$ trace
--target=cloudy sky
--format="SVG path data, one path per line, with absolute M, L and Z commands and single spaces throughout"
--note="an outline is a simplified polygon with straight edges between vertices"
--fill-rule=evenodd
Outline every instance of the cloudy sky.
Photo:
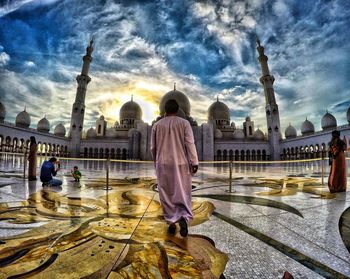
M 134 100 L 142 106 L 144 120 L 149 123 L 159 114 L 158 105 L 160 98 L 177 84 L 177 89 L 185 93 L 191 101 L 191 116 L 199 123 L 205 122 L 208 108 L 217 96 L 229 106 L 231 118 L 240 128 L 246 115 L 250 115 L 256 126 L 266 132 L 265 101 L 259 81 L 260 71 L 256 48 L 256 36 L 259 37 L 269 59 L 270 72 L 275 78 L 274 86 L 280 111 L 282 131 L 291 123 L 299 130 L 306 117 L 314 123 L 316 130 L 320 130 L 320 120 L 327 110 L 336 117 L 339 125 L 346 124 L 346 111 L 350 104 L 350 1 L 259 0 L 241 1 L 197 1 L 185 0 L 167 1 L 59 0 L 0 0 L 0 101 L 7 107 L 6 121 L 14 122 L 16 115 L 26 107 L 32 119 L 31 127 L 35 128 L 38 120 L 46 115 L 52 127 L 61 122 L 68 128 L 77 85 L 74 77 L 81 72 L 82 58 L 92 35 L 95 42 L 90 74 L 92 80 L 89 85 L 86 100 L 85 129 L 95 125 L 95 121 L 101 113 L 106 117 L 110 127 L 119 117 L 120 107 L 133 96 Z

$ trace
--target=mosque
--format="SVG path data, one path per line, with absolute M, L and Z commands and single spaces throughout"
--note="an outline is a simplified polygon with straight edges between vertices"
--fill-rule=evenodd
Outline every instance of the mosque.
M 229 107 L 218 99 L 208 108 L 208 115 L 207 122 L 199 126 L 191 114 L 191 104 L 186 94 L 174 88 L 162 96 L 159 106 L 160 115 L 152 124 L 162 118 L 164 114 L 164 105 L 167 100 L 174 99 L 179 103 L 180 109 L 177 116 L 187 119 L 192 127 L 199 159 L 203 161 L 220 160 L 280 160 L 313 158 L 326 156 L 328 143 L 331 137 L 331 131 L 337 128 L 341 133 L 341 137 L 345 136 L 350 140 L 350 106 L 346 113 L 347 125 L 337 126 L 337 120 L 328 110 L 321 120 L 322 131 L 316 131 L 312 122 L 307 119 L 301 124 L 301 135 L 297 135 L 296 129 L 290 124 L 285 129 L 283 138 L 281 131 L 278 106 L 276 102 L 273 85 L 274 77 L 270 74 L 267 62 L 268 58 L 264 53 L 264 48 L 257 39 L 257 48 L 262 75 L 260 79 L 264 92 L 266 105 L 267 135 L 254 127 L 254 122 L 248 116 L 242 124 L 242 129 L 236 127 L 230 118 Z M 83 58 L 83 64 L 81 74 L 76 77 L 78 84 L 75 101 L 72 107 L 70 128 L 68 134 L 62 122 L 53 128 L 46 116 L 37 123 L 36 129 L 30 128 L 31 118 L 26 109 L 18 114 L 14 124 L 6 121 L 6 112 L 5 105 L 0 99 L 0 151 L 25 153 L 28 149 L 30 136 L 35 136 L 38 143 L 38 153 L 50 156 L 71 157 L 125 159 L 138 160 L 151 160 L 150 147 L 150 138 L 152 126 L 142 121 L 142 108 L 132 98 L 121 107 L 118 121 L 112 127 L 108 127 L 103 115 L 96 120 L 96 127 L 89 129 L 83 134 L 85 107 L 85 99 L 87 91 L 87 86 L 91 79 L 88 74 L 93 52 L 93 41 L 91 41 Z

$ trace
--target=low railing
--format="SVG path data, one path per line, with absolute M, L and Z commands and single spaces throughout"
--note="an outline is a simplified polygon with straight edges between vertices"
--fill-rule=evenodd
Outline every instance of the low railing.
M 287 164 L 300 163 L 321 162 L 321 184 L 324 185 L 325 167 L 325 162 L 328 158 L 313 158 L 315 159 L 292 160 L 268 161 L 231 161 L 200 161 L 199 164 L 202 165 L 227 165 L 229 170 L 228 175 L 228 180 L 229 180 L 227 192 L 232 193 L 236 191 L 233 187 L 233 171 L 234 165 L 266 165 Z M 79 158 L 57 157 L 58 160 L 67 161 L 85 161 L 104 162 L 105 173 L 106 181 L 106 187 L 103 188 L 108 191 L 112 188 L 109 187 L 110 173 L 110 166 L 112 162 L 117 163 L 143 164 L 154 164 L 154 161 L 145 161 L 127 160 L 123 160 L 106 158 Z M 23 157 L 23 179 L 27 178 L 26 177 L 27 165 L 27 153 L 18 153 L 0 152 L 0 154 L 12 155 L 17 156 Z M 346 160 L 350 160 L 350 158 L 346 158 Z

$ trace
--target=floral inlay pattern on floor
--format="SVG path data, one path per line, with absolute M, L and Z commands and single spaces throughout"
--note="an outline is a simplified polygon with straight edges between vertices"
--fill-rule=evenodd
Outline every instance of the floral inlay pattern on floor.
M 0 204 L 0 219 L 15 224 L 36 224 L 41 225 L 22 234 L 0 240 L 0 263 L 1 273 L 4 278 L 15 278 L 35 276 L 39 278 L 79 278 L 83 277 L 96 278 L 134 278 L 139 274 L 148 274 L 156 278 L 219 278 L 225 269 L 227 255 L 216 249 L 212 241 L 205 236 L 197 235 L 190 235 L 186 238 L 167 235 L 167 225 L 163 219 L 161 207 L 156 194 L 153 190 L 154 180 L 146 179 L 112 179 L 109 185 L 114 189 L 97 198 L 79 197 L 69 197 L 44 189 L 31 195 L 26 201 Z M 213 203 L 200 199 L 193 199 L 194 219 L 191 226 L 206 222 L 214 210 Z M 103 180 L 89 180 L 84 187 L 90 188 L 103 186 Z

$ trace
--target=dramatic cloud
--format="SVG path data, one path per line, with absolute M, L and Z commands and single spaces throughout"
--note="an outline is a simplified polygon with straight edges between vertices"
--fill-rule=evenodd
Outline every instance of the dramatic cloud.
M 0 44 L 0 68 L 1 68 L 7 65 L 10 60 L 10 56 L 5 52 L 1 51 L 3 50 L 3 48 Z
M 345 0 L 323 1 L 279 0 L 275 1 L 263 0 L 237 1 L 222 0 L 194 1 L 183 0 L 175 1 L 98 1 L 61 1 L 51 0 L 23 1 L 5 1 L 0 4 L 0 100 L 6 107 L 7 112 L 6 121 L 14 122 L 16 115 L 26 107 L 32 118 L 32 127 L 36 127 L 36 122 L 46 115 L 52 127 L 61 122 L 68 128 L 77 85 L 75 77 L 80 73 L 86 46 L 93 36 L 95 44 L 89 76 L 93 79 L 88 86 L 86 101 L 85 129 L 95 125 L 96 119 L 101 115 L 105 116 L 110 127 L 118 120 L 121 106 L 132 98 L 142 106 L 144 120 L 149 123 L 157 117 L 159 101 L 164 94 L 172 89 L 175 81 L 178 89 L 186 94 L 191 102 L 191 116 L 200 123 L 206 122 L 208 106 L 218 97 L 230 107 L 231 120 L 239 127 L 248 115 L 262 131 L 266 131 L 265 99 L 259 79 L 261 74 L 256 47 L 256 37 L 259 37 L 267 55 L 270 71 L 275 78 L 274 86 L 280 111 L 282 131 L 291 123 L 298 129 L 307 116 L 319 130 L 321 118 L 328 109 L 337 119 L 339 124 L 346 124 L 346 111 L 350 103 L 350 40 L 350 2 Z

